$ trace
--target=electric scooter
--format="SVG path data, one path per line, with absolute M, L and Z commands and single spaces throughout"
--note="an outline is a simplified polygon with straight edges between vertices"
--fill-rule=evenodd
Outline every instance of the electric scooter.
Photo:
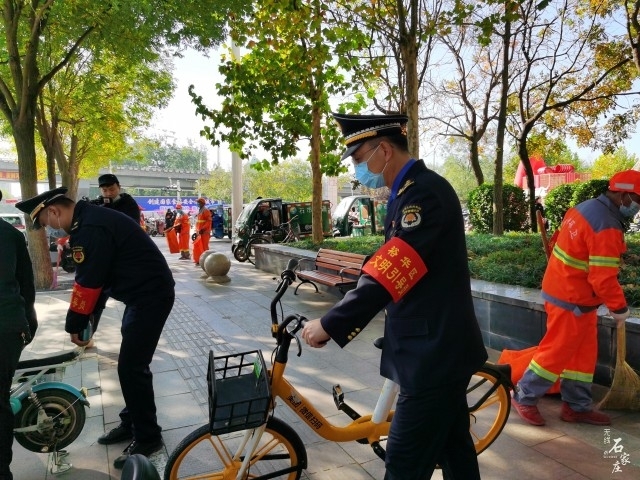
M 39 358 L 19 361 L 13 380 L 10 395 L 10 404 L 15 417 L 14 436 L 18 443 L 28 450 L 36 453 L 52 453 L 51 474 L 66 472 L 72 465 L 64 460 L 68 453 L 63 449 L 72 443 L 81 434 L 86 418 L 85 406 L 89 406 L 86 387 L 79 389 L 62 381 L 65 368 L 76 363 L 85 348 L 81 347 L 74 350 Z

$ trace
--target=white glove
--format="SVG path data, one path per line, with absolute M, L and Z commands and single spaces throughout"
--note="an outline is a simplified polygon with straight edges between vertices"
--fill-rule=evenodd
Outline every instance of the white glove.
M 630 311 L 628 308 L 625 312 L 621 313 L 614 313 L 610 311 L 609 310 L 609 314 L 616 322 L 617 326 L 621 326 L 630 315 Z

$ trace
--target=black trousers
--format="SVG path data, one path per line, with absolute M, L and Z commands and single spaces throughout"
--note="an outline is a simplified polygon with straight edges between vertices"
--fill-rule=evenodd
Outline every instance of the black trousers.
M 387 443 L 385 464 L 386 468 L 385 480 L 423 480 L 431 478 L 437 464 L 443 469 L 443 478 L 450 480 L 479 480 L 480 478 L 474 444 L 469 431 L 469 416 L 466 397 L 468 381 L 464 381 L 429 389 L 418 394 L 407 394 L 401 388 Z
M 12 379 L 16 369 L 23 346 L 24 346 L 22 338 L 17 332 L 3 334 L 2 348 L 0 348 L 0 480 L 12 480 L 13 476 L 10 470 L 10 466 L 12 459 L 12 450 L 14 418 L 10 405 L 10 391 Z
M 135 440 L 141 442 L 153 442 L 161 439 L 161 428 L 157 422 L 156 409 L 153 385 L 153 376 L 149 368 L 163 328 L 173 306 L 174 295 L 166 296 L 159 295 L 157 298 L 151 299 L 136 306 L 126 306 L 121 326 L 122 340 L 118 362 L 118 375 L 126 407 L 119 413 L 123 426 L 131 428 Z

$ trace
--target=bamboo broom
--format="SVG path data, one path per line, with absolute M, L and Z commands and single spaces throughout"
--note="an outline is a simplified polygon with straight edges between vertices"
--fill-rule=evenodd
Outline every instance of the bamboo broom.
M 596 405 L 600 409 L 606 409 L 617 410 L 628 409 L 634 411 L 640 410 L 640 378 L 631 366 L 625 361 L 626 355 L 626 337 L 625 326 L 624 322 L 617 329 L 617 349 L 615 369 L 611 387 L 609 391 L 601 401 Z

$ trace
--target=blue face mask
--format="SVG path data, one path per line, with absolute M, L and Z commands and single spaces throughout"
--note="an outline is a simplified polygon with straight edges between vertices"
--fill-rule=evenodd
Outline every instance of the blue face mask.
M 624 205 L 624 203 L 620 204 L 619 210 L 622 215 L 627 218 L 633 218 L 640 210 L 640 204 L 636 203 L 629 195 L 631 202 L 629 206 Z
M 376 174 L 371 172 L 368 168 L 368 162 L 379 148 L 379 144 L 374 150 L 367 160 L 354 165 L 355 172 L 355 176 L 359 183 L 369 188 L 377 189 L 386 186 L 382 172 Z

